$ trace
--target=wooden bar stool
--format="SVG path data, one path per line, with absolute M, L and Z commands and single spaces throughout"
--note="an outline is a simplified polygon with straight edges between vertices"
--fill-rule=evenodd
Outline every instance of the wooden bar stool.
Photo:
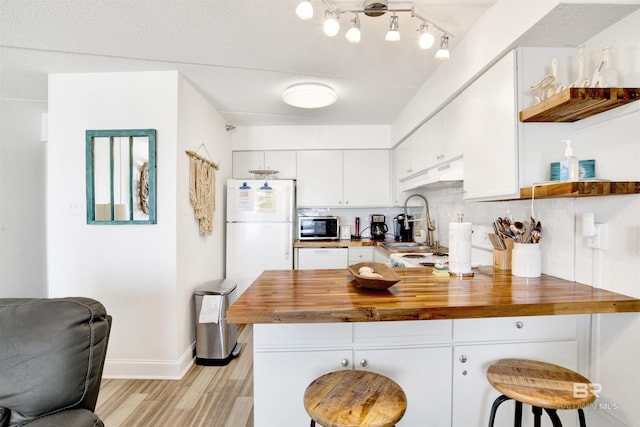
M 306 389 L 304 395 L 304 406 L 311 419 L 311 427 L 315 426 L 316 422 L 324 427 L 392 427 L 405 415 L 407 401 L 405 393 L 399 385 L 388 377 L 371 372 L 359 370 L 342 370 L 323 375 L 314 380 Z
M 562 425 L 556 411 L 566 409 L 577 409 L 581 427 L 586 427 L 585 417 L 582 408 L 592 403 L 596 397 L 593 393 L 588 379 L 573 371 L 560 366 L 544 362 L 522 359 L 501 359 L 493 364 L 488 368 L 487 377 L 492 386 L 503 394 L 493 402 L 490 415 L 489 427 L 493 427 L 497 408 L 505 401 L 512 399 L 516 402 L 514 426 L 520 427 L 522 422 L 522 402 L 531 405 L 534 415 L 534 427 L 540 427 L 543 408 L 549 416 L 554 427 L 561 427 Z

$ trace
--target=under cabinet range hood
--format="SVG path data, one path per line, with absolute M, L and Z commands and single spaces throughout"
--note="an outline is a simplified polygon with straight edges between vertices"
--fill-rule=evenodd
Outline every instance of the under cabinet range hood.
M 463 180 L 463 161 L 462 157 L 458 157 L 458 158 L 447 163 L 426 170 L 416 175 L 407 178 L 400 183 L 400 187 L 402 191 L 406 191 L 422 187 L 433 186 L 453 185 L 459 183 Z

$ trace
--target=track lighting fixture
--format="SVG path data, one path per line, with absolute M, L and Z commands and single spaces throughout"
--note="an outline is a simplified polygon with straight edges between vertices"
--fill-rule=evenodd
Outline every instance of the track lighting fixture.
M 435 59 L 440 60 L 448 60 L 450 56 L 448 48 L 448 37 L 444 34 L 441 39 L 440 49 L 436 52 Z
M 417 31 L 420 31 L 419 45 L 421 49 L 428 49 L 432 47 L 435 41 L 435 37 L 431 30 L 435 29 L 442 33 L 440 48 L 436 54 L 436 59 L 443 60 L 449 59 L 449 52 L 448 45 L 449 39 L 454 37 L 453 34 L 439 26 L 430 20 L 416 13 L 414 8 L 388 8 L 388 0 L 363 0 L 363 9 L 339 9 L 332 5 L 329 0 L 313 0 L 323 3 L 325 8 L 324 32 L 328 36 L 334 37 L 340 30 L 339 18 L 342 13 L 353 13 L 355 18 L 350 21 L 354 24 L 347 30 L 345 37 L 350 43 L 359 43 L 361 38 L 359 13 L 371 17 L 381 16 L 388 12 L 392 14 L 388 31 L 385 37 L 386 41 L 400 41 L 399 22 L 399 13 L 410 13 L 411 18 L 416 18 L 421 22 Z M 313 17 L 313 7 L 310 0 L 304 0 L 299 3 L 296 9 L 296 15 L 305 21 Z

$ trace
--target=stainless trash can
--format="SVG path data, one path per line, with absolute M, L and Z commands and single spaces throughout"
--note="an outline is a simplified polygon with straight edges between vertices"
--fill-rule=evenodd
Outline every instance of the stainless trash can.
M 241 352 L 241 344 L 237 343 L 237 326 L 233 324 L 228 324 L 226 320 L 227 309 L 237 298 L 236 284 L 234 280 L 228 279 L 221 279 L 207 282 L 195 289 L 196 356 L 196 365 L 226 365 Z

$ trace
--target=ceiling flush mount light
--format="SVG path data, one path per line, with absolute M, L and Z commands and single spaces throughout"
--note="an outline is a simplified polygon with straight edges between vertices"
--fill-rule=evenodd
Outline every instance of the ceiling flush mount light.
M 398 22 L 398 18 L 395 13 L 394 14 L 391 18 L 390 25 L 389 29 L 385 37 L 386 42 L 387 41 L 399 41 L 400 39 L 400 34 L 398 30 L 399 27 Z
M 448 48 L 448 38 L 445 34 L 441 39 L 440 49 L 436 52 L 435 59 L 440 60 L 448 60 L 450 56 Z
M 319 83 L 308 82 L 306 83 L 300 83 L 292 85 L 286 88 L 282 96 L 283 101 L 288 104 L 300 108 L 320 108 L 328 106 L 334 103 L 337 99 L 337 95 L 334 89 L 327 85 Z
M 352 13 L 356 16 L 351 22 L 355 24 L 346 31 L 345 37 L 350 43 L 360 43 L 361 36 L 359 14 L 369 17 L 377 17 L 392 13 L 389 29 L 385 37 L 387 41 L 400 41 L 399 22 L 399 13 L 409 13 L 411 17 L 420 21 L 420 25 L 417 31 L 421 33 L 419 43 L 420 49 L 428 49 L 432 47 L 435 41 L 435 36 L 430 30 L 434 29 L 442 33 L 441 46 L 435 58 L 441 60 L 449 59 L 448 41 L 455 36 L 452 33 L 439 26 L 432 21 L 416 13 L 414 7 L 408 8 L 389 8 L 387 0 L 364 0 L 362 9 L 340 9 L 332 5 L 329 0 L 313 0 L 324 5 L 325 11 L 324 33 L 328 36 L 334 37 L 340 30 L 339 18 L 342 13 Z M 310 0 L 305 0 L 298 4 L 295 12 L 301 19 L 308 20 L 313 16 L 313 7 Z

